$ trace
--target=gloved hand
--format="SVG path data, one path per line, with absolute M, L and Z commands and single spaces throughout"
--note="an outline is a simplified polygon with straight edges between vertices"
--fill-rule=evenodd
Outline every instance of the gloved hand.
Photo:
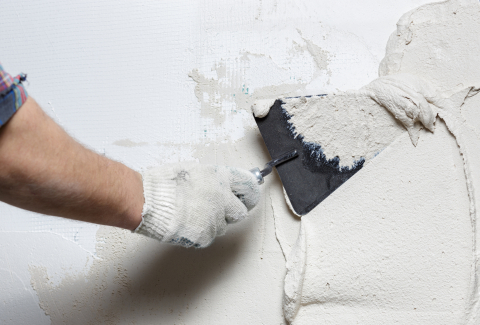
M 142 214 L 143 220 L 134 232 L 172 244 L 180 245 L 186 247 L 206 247 L 210 245 L 216 236 L 225 235 L 227 224 L 238 222 L 247 217 L 249 211 L 258 203 L 260 196 L 260 188 L 253 174 L 246 170 L 223 166 L 205 165 L 194 163 L 180 163 L 167 165 L 146 170 L 142 173 L 143 181 L 145 202 Z

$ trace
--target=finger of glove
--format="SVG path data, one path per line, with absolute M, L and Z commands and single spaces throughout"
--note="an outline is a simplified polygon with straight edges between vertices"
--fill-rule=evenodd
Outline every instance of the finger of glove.
M 254 208 L 257 204 L 260 198 L 260 186 L 257 180 L 253 174 L 249 171 L 241 169 L 229 167 L 229 174 L 230 188 L 232 192 L 246 207 L 248 211 Z
M 227 193 L 227 203 L 225 207 L 225 219 L 226 223 L 230 224 L 231 223 L 235 223 L 244 219 L 248 216 L 248 212 L 247 208 L 243 202 L 236 196 L 232 193 Z
M 226 228 L 228 223 L 226 219 L 226 218 L 222 219 L 217 222 L 217 229 L 216 236 L 222 236 L 226 234 Z

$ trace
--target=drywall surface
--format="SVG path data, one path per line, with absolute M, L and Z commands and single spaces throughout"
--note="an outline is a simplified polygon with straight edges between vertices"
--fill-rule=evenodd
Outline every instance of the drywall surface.
M 479 48 L 474 45 L 479 43 L 480 5 L 477 1 L 450 0 L 445 2 L 425 5 L 409 12 L 401 18 L 387 45 L 386 55 L 380 66 L 380 78 L 361 89 L 402 123 L 408 131 L 401 135 L 369 164 L 302 220 L 300 234 L 287 260 L 284 307 L 285 317 L 295 324 L 327 323 L 332 324 L 375 323 L 417 324 L 477 324 L 480 320 L 479 304 L 477 224 L 480 140 L 478 58 Z M 317 135 L 305 115 L 315 115 L 314 110 L 329 110 L 318 97 L 314 101 L 295 99 L 293 106 L 287 99 L 285 107 L 292 115 L 293 125 L 301 133 Z M 358 98 L 357 91 L 328 95 L 326 100 L 335 101 L 335 97 Z M 318 142 L 330 147 L 328 139 L 317 137 Z M 331 113 L 326 111 L 327 121 L 332 120 Z M 422 125 L 430 131 L 421 131 Z M 374 119 L 370 127 L 377 126 Z M 434 129 L 433 122 L 439 115 Z
M 19 0 L 3 3 L 0 15 L 2 51 L 0 59 L 7 71 L 28 73 L 28 91 L 56 121 L 81 142 L 93 149 L 137 169 L 169 162 L 191 160 L 249 168 L 262 165 L 269 159 L 250 112 L 250 107 L 256 100 L 358 89 L 377 77 L 378 66 L 385 54 L 385 45 L 400 15 L 419 6 L 429 0 L 387 1 L 290 1 L 274 0 L 230 2 L 216 0 L 192 1 L 100 1 L 86 0 L 37 2 Z M 232 227 L 208 249 L 199 251 L 161 245 L 154 241 L 121 230 L 37 215 L 4 205 L 0 205 L 0 324 L 63 324 L 280 324 L 285 322 L 282 305 L 285 259 L 296 242 L 300 221 L 289 212 L 278 178 L 267 177 L 262 200 L 250 219 Z M 464 184 L 462 164 L 457 148 L 445 146 L 449 154 L 444 163 L 457 178 L 452 185 Z M 478 111 L 473 103 L 466 103 L 474 108 L 461 111 L 469 122 L 478 121 Z M 428 228 L 423 228 L 429 237 L 445 230 L 442 222 Z M 318 249 L 338 258 L 342 257 L 327 243 Z M 356 219 L 370 229 L 378 220 L 372 217 Z M 462 214 L 454 232 L 461 236 L 466 229 Z M 304 230 L 308 239 L 315 227 L 313 223 Z M 372 270 L 357 263 L 358 274 Z M 459 293 L 465 283 L 458 280 L 454 293 Z M 330 230 L 333 236 L 342 237 L 327 221 Z M 384 313 L 394 318 L 395 311 L 387 308 Z M 464 82 L 455 77 L 451 80 L 456 85 Z M 340 209 L 352 198 L 345 196 Z M 419 143 L 437 135 L 427 134 Z M 298 315 L 308 315 L 304 306 Z

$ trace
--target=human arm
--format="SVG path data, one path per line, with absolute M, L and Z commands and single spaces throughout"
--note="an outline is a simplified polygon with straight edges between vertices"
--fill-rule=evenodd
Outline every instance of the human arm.
M 211 244 L 215 237 L 225 234 L 227 224 L 243 220 L 259 200 L 259 187 L 250 172 L 232 167 L 205 165 L 194 163 L 166 165 L 148 169 L 142 175 L 120 163 L 97 154 L 78 143 L 50 118 L 43 111 L 31 97 L 0 130 L 0 201 L 31 211 L 133 230 L 158 240 L 187 247 L 205 247 Z
M 0 128 L 0 200 L 12 205 L 28 210 L 40 213 L 135 230 L 141 220 L 142 208 L 144 203 L 142 179 L 140 174 L 120 163 L 97 154 L 78 143 L 50 118 L 46 115 L 33 98 L 29 97 L 23 105 L 8 122 Z

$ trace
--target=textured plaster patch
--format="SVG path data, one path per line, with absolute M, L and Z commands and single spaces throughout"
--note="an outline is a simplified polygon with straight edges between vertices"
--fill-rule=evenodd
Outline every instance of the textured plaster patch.
M 32 286 L 39 296 L 40 306 L 51 319 L 53 324 L 73 324 L 118 323 L 120 319 L 117 313 L 112 311 L 113 304 L 121 299 L 130 288 L 126 271 L 119 259 L 126 253 L 127 247 L 132 245 L 132 241 L 128 244 L 126 239 L 127 231 L 105 227 L 101 227 L 97 234 L 97 249 L 100 257 L 95 260 L 86 274 L 78 273 L 69 274 L 62 278 L 60 283 L 52 283 L 46 267 L 33 265 L 29 267 Z M 133 245 L 138 245 L 138 240 Z
M 301 30 L 297 29 L 298 33 L 302 36 L 303 41 L 305 42 L 305 46 L 301 46 L 298 44 L 296 44 L 298 48 L 304 49 L 308 51 L 314 60 L 317 67 L 319 71 L 315 72 L 318 73 L 324 71 L 331 77 L 332 73 L 328 66 L 330 59 L 331 54 L 327 51 L 323 49 L 312 41 L 303 37 Z M 331 81 L 329 79 L 328 83 Z
M 344 184 L 312 212 L 302 218 L 306 232 L 307 249 L 299 266 L 306 264 L 304 281 L 286 282 L 285 286 L 294 284 L 302 291 L 300 308 L 296 309 L 293 303 L 285 304 L 286 317 L 295 324 L 310 324 L 313 319 L 331 324 L 343 324 L 355 321 L 385 323 L 416 324 L 461 323 L 465 315 L 464 309 L 470 286 L 469 281 L 471 257 L 471 230 L 468 214 L 468 199 L 461 158 L 456 151 L 456 142 L 441 121 L 435 134 L 423 132 L 417 147 L 413 147 L 406 133 L 384 151 L 351 180 Z M 292 297 L 299 296 L 299 290 L 289 289 L 288 294 Z M 338 202 L 346 202 L 355 209 L 351 209 Z M 300 250 L 294 257 L 302 257 Z M 420 202 L 417 198 L 421 196 L 425 199 Z M 396 169 L 392 171 L 393 162 Z
M 301 265 L 308 264 L 304 280 L 291 282 L 288 274 L 298 272 L 298 267 L 288 271 L 285 284 L 286 294 L 294 298 L 302 292 L 301 308 L 296 298 L 286 302 L 284 309 L 287 319 L 297 324 L 310 324 L 312 319 L 341 324 L 355 320 L 388 323 L 394 320 L 404 324 L 418 323 L 427 324 L 450 323 L 477 324 L 479 315 L 477 204 L 478 173 L 479 165 L 475 159 L 479 156 L 479 120 L 467 121 L 463 118 L 461 106 L 472 115 L 474 103 L 478 103 L 478 85 L 479 47 L 472 49 L 472 44 L 479 44 L 480 6 L 478 1 L 451 0 L 423 6 L 407 13 L 399 21 L 397 31 L 390 37 L 385 58 L 380 65 L 380 75 L 384 76 L 398 73 L 416 75 L 428 80 L 441 97 L 430 103 L 435 105 L 442 120 L 435 133 L 421 138 L 417 149 L 405 142 L 405 137 L 401 137 L 369 165 L 338 190 L 301 221 L 308 225 L 306 233 L 308 245 L 323 248 L 313 251 L 299 252 L 295 258 L 305 258 Z M 366 225 L 369 238 L 363 238 L 362 232 L 354 233 Z M 383 215 L 382 219 L 369 224 L 367 218 Z M 356 187 L 371 183 L 370 191 L 362 191 Z M 343 207 L 342 202 L 350 198 L 352 210 Z M 336 243 L 334 238 L 344 238 L 349 240 L 342 244 Z M 403 219 L 403 226 L 387 225 Z M 382 258 L 375 263 L 377 251 Z M 391 166 L 395 166 L 395 175 L 390 173 Z M 291 290 L 290 286 L 295 283 L 298 290 Z M 362 208 L 363 202 L 369 202 L 369 207 Z M 376 184 L 385 178 L 391 181 Z M 407 256 L 415 250 L 416 256 Z M 390 263 L 403 268 L 390 267 Z M 404 278 L 410 273 L 416 276 Z M 382 234 L 389 234 L 385 240 Z M 331 229 L 325 234 L 328 225 Z
M 0 324 L 31 324 L 33 321 L 36 324 L 49 324 L 50 322 L 48 316 L 42 315 L 42 311 L 38 309 L 38 300 L 34 293 L 31 289 L 28 282 L 25 282 L 25 279 L 22 274 L 18 274 L 15 270 L 7 269 L 9 268 L 0 267 L 0 277 L 5 280 L 0 283 L 0 290 L 1 294 L 0 303 Z M 2 265 L 8 267 L 4 260 Z

